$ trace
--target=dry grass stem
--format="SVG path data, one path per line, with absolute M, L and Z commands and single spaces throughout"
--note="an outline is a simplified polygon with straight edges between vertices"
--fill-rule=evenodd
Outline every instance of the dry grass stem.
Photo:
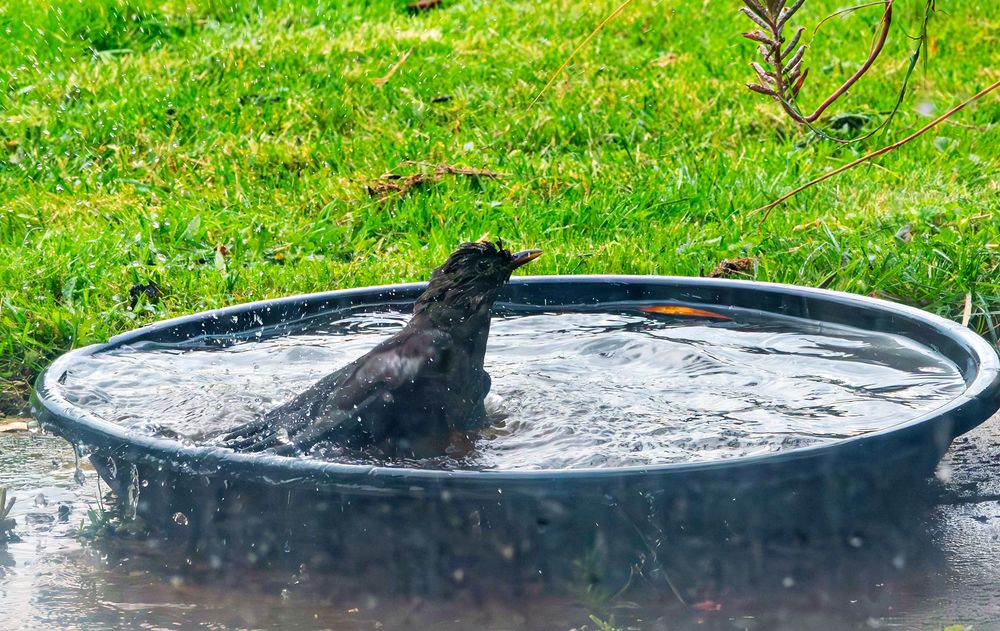
M 406 61 L 412 52 L 412 48 L 405 52 L 396 64 L 391 67 L 387 74 L 382 77 L 373 80 L 374 84 L 380 87 L 386 84 Z

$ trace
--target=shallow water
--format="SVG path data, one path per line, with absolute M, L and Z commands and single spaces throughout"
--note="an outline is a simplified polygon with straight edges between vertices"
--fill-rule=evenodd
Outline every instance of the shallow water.
M 901 337 L 789 318 L 742 313 L 724 322 L 631 313 L 588 312 L 513 316 L 494 319 L 485 366 L 494 381 L 486 406 L 496 425 L 481 434 L 472 452 L 461 461 L 443 460 L 424 465 L 500 470 L 605 467 L 723 459 L 820 444 L 889 427 L 935 409 L 965 389 L 957 367 L 926 347 Z M 295 334 L 224 343 L 214 340 L 129 346 L 78 361 L 60 383 L 65 397 L 96 415 L 139 431 L 175 435 L 195 443 L 265 413 L 365 352 L 403 326 L 408 316 L 393 311 L 314 321 Z

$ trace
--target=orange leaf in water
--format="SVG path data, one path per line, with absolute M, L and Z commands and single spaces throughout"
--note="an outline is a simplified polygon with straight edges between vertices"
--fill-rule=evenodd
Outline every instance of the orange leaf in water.
M 653 306 L 641 307 L 639 310 L 646 313 L 654 313 L 672 315 L 709 318 L 713 319 L 731 321 L 732 318 L 713 312 L 705 310 L 677 305 L 655 305 Z

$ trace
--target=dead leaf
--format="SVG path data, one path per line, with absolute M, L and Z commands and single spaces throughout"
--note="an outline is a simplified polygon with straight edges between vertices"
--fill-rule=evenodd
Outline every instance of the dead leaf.
M 419 1 L 408 4 L 406 8 L 411 14 L 415 14 L 435 8 L 440 7 L 442 0 L 419 0 Z
M 672 65 L 678 61 L 679 57 L 676 53 L 670 52 L 665 55 L 654 60 L 650 62 L 651 65 L 659 67 L 664 67 Z
M 678 305 L 656 305 L 652 306 L 642 307 L 639 310 L 646 313 L 652 313 L 693 317 L 702 317 L 720 320 L 731 321 L 732 318 L 710 311 Z
M 28 423 L 28 419 L 12 418 L 0 423 L 0 433 L 15 432 L 28 431 L 29 427 Z
M 444 165 L 437 165 L 432 172 L 420 172 L 405 176 L 390 173 L 382 175 L 378 184 L 367 186 L 369 196 L 383 202 L 393 195 L 401 197 L 408 193 L 411 189 L 420 187 L 425 184 L 439 181 L 444 175 L 459 175 L 468 177 L 497 178 L 503 177 L 503 174 L 482 170 L 461 168 Z
M 706 600 L 698 602 L 692 605 L 692 608 L 698 611 L 704 612 L 708 612 L 719 611 L 722 607 L 721 603 L 712 600 Z
M 792 88 L 793 95 L 797 96 L 803 85 L 809 72 L 809 68 L 805 68 L 795 83 Z
M 708 275 L 711 278 L 727 278 L 736 275 L 749 276 L 754 269 L 755 259 L 751 257 L 742 257 L 735 259 L 722 259 Z
M 913 235 L 912 230 L 912 224 L 905 224 L 897 230 L 894 236 L 896 239 L 904 243 L 909 243 L 912 239 Z

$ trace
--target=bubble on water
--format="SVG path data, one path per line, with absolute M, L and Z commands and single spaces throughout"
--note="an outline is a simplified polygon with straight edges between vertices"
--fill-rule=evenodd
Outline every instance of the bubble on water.
M 184 513 L 180 512 L 176 512 L 173 516 L 173 521 L 177 524 L 181 526 L 187 526 L 189 522 L 187 517 Z

